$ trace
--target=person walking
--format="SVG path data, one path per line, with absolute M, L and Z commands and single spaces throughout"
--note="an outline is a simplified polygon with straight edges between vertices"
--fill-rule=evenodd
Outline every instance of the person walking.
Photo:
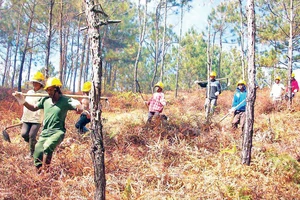
M 234 116 L 232 122 L 232 127 L 233 129 L 237 129 L 240 124 L 242 131 L 244 128 L 244 126 L 246 117 L 245 113 L 246 107 L 246 100 L 247 96 L 246 83 L 244 80 L 238 80 L 236 91 L 233 98 L 232 107 L 229 111 L 232 113 L 234 113 Z
M 21 131 L 21 135 L 25 141 L 29 144 L 29 151 L 30 151 L 29 155 L 24 158 L 29 158 L 33 156 L 35 145 L 37 142 L 37 134 L 42 123 L 43 119 L 43 111 L 42 109 L 35 112 L 31 111 L 24 106 L 23 109 L 23 114 L 21 119 L 22 125 Z M 26 93 L 29 94 L 44 93 L 44 92 L 43 88 L 45 84 L 44 81 L 44 77 L 42 73 L 40 72 L 36 72 L 31 79 L 29 83 L 31 83 L 33 87 L 34 88 L 30 90 Z M 31 96 L 28 95 L 24 100 L 31 104 L 36 104 L 41 97 L 37 97 Z
M 151 99 L 150 100 L 145 102 L 146 106 L 147 104 L 149 109 L 148 116 L 147 124 L 151 122 L 153 117 L 157 118 L 158 117 L 159 117 L 163 110 L 165 105 L 166 105 L 166 101 L 165 100 L 163 91 L 164 85 L 162 82 L 158 82 L 154 87 L 154 91 L 155 91 Z
M 16 92 L 13 94 L 20 104 L 24 105 L 28 109 L 32 111 L 36 111 L 40 109 L 44 109 L 44 114 L 43 129 L 35 146 L 35 150 L 33 156 L 34 160 L 34 164 L 39 172 L 43 169 L 47 169 L 51 162 L 53 153 L 56 148 L 64 139 L 66 130 L 65 125 L 65 121 L 67 114 L 68 110 L 77 110 L 77 112 L 82 112 L 83 110 L 81 105 L 79 101 L 72 98 L 69 98 L 63 95 L 60 88 L 61 88 L 62 84 L 60 80 L 54 77 L 47 79 L 44 89 L 48 93 L 49 97 L 45 97 L 41 98 L 37 104 L 33 105 L 26 101 L 22 93 Z
M 206 88 L 206 98 L 204 107 L 205 107 L 206 114 L 206 118 L 213 115 L 216 107 L 217 105 L 217 101 L 218 97 L 221 93 L 221 86 L 219 81 L 215 79 L 217 75 L 216 72 L 212 71 L 210 74 L 210 81 L 208 85 L 209 85 L 209 89 L 207 85 Z
M 82 134 L 87 132 L 90 130 L 85 126 L 91 121 L 90 118 L 91 117 L 89 111 L 89 99 L 87 98 L 83 98 L 81 101 L 82 107 L 83 105 L 83 110 L 84 110 L 81 114 L 78 120 L 75 125 L 75 126 L 78 130 L 80 134 Z M 91 89 L 92 83 L 88 81 L 83 84 L 83 88 L 82 89 L 83 95 L 89 97 L 89 93 Z
M 280 82 L 280 78 L 278 75 L 275 79 L 275 83 L 273 84 L 271 89 L 270 96 L 272 99 L 273 103 L 276 109 L 277 108 L 280 106 L 282 99 L 282 93 L 285 89 L 284 85 L 281 83 Z

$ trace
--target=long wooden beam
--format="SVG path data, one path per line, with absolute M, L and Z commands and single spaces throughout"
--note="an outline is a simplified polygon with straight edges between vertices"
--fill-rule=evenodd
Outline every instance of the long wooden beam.
M 48 94 L 38 93 L 32 94 L 22 93 L 23 96 L 27 96 L 38 97 L 46 97 L 50 96 Z M 72 98 L 87 98 L 88 100 L 89 96 L 83 95 L 77 95 L 63 94 L 64 96 Z M 101 100 L 106 100 L 107 102 L 108 98 L 109 97 L 100 97 Z

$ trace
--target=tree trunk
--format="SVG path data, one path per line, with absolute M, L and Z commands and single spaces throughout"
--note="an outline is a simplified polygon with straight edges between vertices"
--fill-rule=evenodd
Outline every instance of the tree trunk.
M 82 84 L 83 72 L 84 62 L 85 50 L 87 42 L 87 35 L 85 35 L 83 39 L 83 44 L 81 45 L 83 45 L 81 53 L 80 69 L 79 70 L 79 80 L 77 88 L 77 91 L 80 91 L 81 85 Z
M 89 52 L 90 46 L 90 41 L 87 41 L 87 45 L 88 45 L 86 49 L 86 56 L 85 65 L 84 69 L 85 67 L 84 74 L 84 82 L 88 81 L 89 65 L 89 56 L 90 50 Z
M 293 0 L 290 0 L 290 9 L 289 26 L 290 30 L 289 31 L 289 37 L 288 54 L 288 79 L 289 77 L 288 86 L 288 96 L 291 97 L 292 97 L 291 83 L 292 68 L 293 62 L 293 31 L 294 15 L 294 11 L 293 13 L 294 8 L 293 4 Z M 288 105 L 288 109 L 292 109 L 292 98 L 289 98 Z
M 33 6 L 31 10 L 31 12 L 29 18 L 29 23 L 27 28 L 27 32 L 26 34 L 24 46 L 21 56 L 20 70 L 18 82 L 18 89 L 19 93 L 21 91 L 22 81 L 22 74 L 24 66 L 26 53 L 27 51 L 28 44 L 29 38 L 31 32 L 32 26 L 32 22 L 34 17 L 35 11 L 36 1 L 33 1 Z
M 180 61 L 181 45 L 182 32 L 183 20 L 183 14 L 184 16 L 183 10 L 184 12 L 183 8 L 184 4 L 183 6 L 183 0 L 181 3 L 180 23 L 180 31 L 178 45 L 177 57 L 176 70 L 176 77 L 175 94 L 175 98 L 177 98 L 178 94 L 178 90 L 179 74 L 180 68 L 179 66 L 181 62 Z
M 139 30 L 140 33 L 139 38 L 139 43 L 138 50 L 135 62 L 134 69 L 134 91 L 136 94 L 137 90 L 137 83 L 138 79 L 137 75 L 138 69 L 139 60 L 141 53 L 141 49 L 144 41 L 144 37 L 146 28 L 147 18 L 147 5 L 148 1 L 145 1 L 145 8 L 143 20 L 144 20 L 143 24 L 142 25 L 141 12 L 141 7 L 140 0 L 138 2 L 138 7 L 139 25 L 140 25 Z
M 60 12 L 60 22 L 59 27 L 60 25 L 59 31 L 60 45 L 59 49 L 60 55 L 59 72 L 59 78 L 61 82 L 65 81 L 63 79 L 63 0 L 61 0 L 60 5 L 61 3 Z
M 49 11 L 48 22 L 48 27 L 47 34 L 46 49 L 45 66 L 45 74 L 46 80 L 49 76 L 49 61 L 51 45 L 52 33 L 52 25 L 53 9 L 55 1 L 56 0 L 50 0 L 49 8 L 48 13 Z
M 63 83 L 66 83 L 66 78 L 68 69 L 67 65 L 68 59 L 68 53 L 67 55 L 69 44 L 68 46 L 70 34 L 70 26 L 65 27 L 67 28 L 66 32 L 65 33 L 63 39 L 64 37 L 63 42 L 63 78 L 64 82 Z M 67 84 L 63 84 L 65 85 Z
M 77 45 L 76 56 L 75 54 L 76 58 L 74 65 L 75 66 L 74 69 L 74 73 L 73 88 L 73 93 L 75 93 L 77 73 L 78 66 L 79 62 L 78 63 L 79 59 L 79 55 L 80 43 L 80 23 L 81 19 L 79 17 L 78 24 L 77 40 Z
M 247 5 L 248 35 L 248 88 L 246 110 L 246 120 L 243 134 L 242 151 L 242 164 L 250 165 L 251 160 L 252 140 L 253 135 L 254 115 L 254 106 L 256 97 L 255 78 L 256 73 L 255 58 L 255 38 L 256 32 L 255 19 L 254 0 L 247 0 Z
M 155 59 L 154 70 L 153 77 L 151 83 L 152 93 L 153 91 L 153 87 L 157 72 L 159 59 L 159 50 L 160 52 L 159 45 L 159 33 L 160 35 L 159 27 L 160 13 L 161 5 L 161 1 L 163 0 L 160 0 L 158 6 L 157 4 L 155 19 L 155 31 L 156 35 L 155 36 Z
M 161 66 L 160 81 L 162 81 L 163 83 L 164 71 L 164 65 L 165 51 L 166 43 L 165 45 L 166 41 L 165 43 L 166 37 L 167 21 L 167 0 L 165 0 L 165 5 L 164 9 L 165 7 L 164 20 L 164 27 L 163 31 L 162 46 L 161 61 Z
M 14 80 L 16 71 L 17 55 L 19 50 L 20 34 L 20 27 L 21 13 L 22 15 L 21 11 L 23 6 L 23 3 L 21 7 L 20 6 L 20 11 L 18 17 L 17 32 L 16 44 L 14 57 L 13 68 L 12 75 L 11 84 L 11 88 L 15 87 L 14 86 Z
M 4 69 L 2 81 L 2 87 L 6 86 L 5 85 L 5 81 L 7 72 L 9 71 L 8 68 L 10 64 L 10 58 L 9 60 L 11 53 L 11 42 L 12 41 L 8 40 L 7 45 L 7 51 L 5 60 L 5 64 Z
M 101 48 L 99 28 L 98 26 L 94 26 L 99 19 L 99 17 L 93 8 L 94 6 L 94 0 L 84 0 L 86 16 L 88 24 L 88 33 L 91 46 L 92 66 L 92 88 L 90 93 L 90 97 L 91 129 L 92 148 L 91 155 L 93 163 L 94 169 L 94 178 L 96 189 L 94 199 L 97 200 L 105 200 L 105 191 L 106 183 L 105 176 L 104 153 L 103 135 L 101 119 L 102 110 L 101 99 L 100 101 L 101 93 L 102 65 Z
M 243 20 L 243 15 L 242 4 L 242 0 L 239 0 L 240 18 L 240 27 L 241 25 L 240 30 L 240 48 L 242 68 L 243 80 L 247 79 L 246 78 L 245 75 L 246 77 L 245 59 L 244 42 L 244 37 Z

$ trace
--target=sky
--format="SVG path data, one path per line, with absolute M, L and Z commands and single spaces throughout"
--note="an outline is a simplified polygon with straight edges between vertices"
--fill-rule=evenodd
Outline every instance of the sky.
M 188 13 L 187 10 L 184 14 L 183 21 L 183 34 L 193 27 L 199 32 L 204 31 L 207 24 L 207 17 L 208 15 L 211 11 L 213 7 L 216 7 L 220 1 L 220 0 L 211 1 L 207 0 L 194 0 L 189 4 L 190 6 L 191 4 L 192 8 Z M 179 36 L 180 24 L 180 15 L 169 15 L 167 19 L 167 23 L 172 25 L 175 26 L 174 30 Z M 153 0 L 149 5 L 148 8 L 148 12 L 155 12 L 155 7 L 157 4 L 157 0 Z M 145 0 L 141 0 L 141 4 L 145 5 Z M 138 1 L 139 0 L 133 0 L 137 5 Z

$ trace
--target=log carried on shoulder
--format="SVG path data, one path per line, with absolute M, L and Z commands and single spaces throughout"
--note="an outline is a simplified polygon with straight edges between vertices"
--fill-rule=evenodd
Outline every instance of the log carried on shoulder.
M 22 93 L 23 96 L 27 96 L 38 97 L 47 97 L 50 95 L 41 93 L 32 94 Z M 77 95 L 63 94 L 64 96 L 72 98 L 87 98 L 88 100 L 89 96 L 81 95 Z M 109 97 L 100 97 L 101 100 L 106 100 L 107 102 L 108 98 Z

